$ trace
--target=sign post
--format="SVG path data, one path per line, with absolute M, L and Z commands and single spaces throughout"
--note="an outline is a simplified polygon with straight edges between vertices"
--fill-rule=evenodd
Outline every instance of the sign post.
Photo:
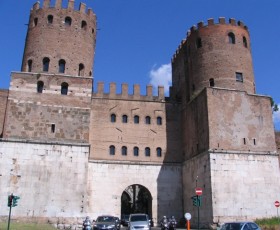
M 280 202 L 279 201 L 275 201 L 274 204 L 277 209 L 277 218 L 279 222 L 278 212 L 278 209 L 280 205 Z
M 190 230 L 190 224 L 191 214 L 189 213 L 185 213 L 185 215 L 184 215 L 187 221 L 186 225 L 187 229 L 188 230 Z
M 198 202 L 197 209 L 198 207 L 197 211 L 198 209 L 198 230 L 200 230 L 200 217 L 199 208 L 201 204 L 202 189 L 203 188 L 197 188 L 199 187 L 195 188 L 196 197 Z

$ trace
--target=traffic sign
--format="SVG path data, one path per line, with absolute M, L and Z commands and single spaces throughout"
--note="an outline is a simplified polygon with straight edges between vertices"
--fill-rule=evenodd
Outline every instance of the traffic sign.
M 197 188 L 196 187 L 195 192 L 197 196 L 201 196 L 202 194 L 202 188 Z
M 275 201 L 274 203 L 275 207 L 279 208 L 278 207 L 280 206 L 280 202 L 279 201 Z
M 191 214 L 189 213 L 185 213 L 184 217 L 188 220 L 192 219 L 191 218 Z

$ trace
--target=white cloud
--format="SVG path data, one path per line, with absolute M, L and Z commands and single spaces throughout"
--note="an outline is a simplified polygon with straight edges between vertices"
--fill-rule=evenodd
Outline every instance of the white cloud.
M 278 109 L 278 111 L 273 113 L 273 118 L 275 126 L 276 129 L 279 130 L 280 130 L 280 104 L 278 104 L 279 111 Z
M 167 95 L 169 94 L 169 85 L 170 87 L 172 82 L 171 73 L 171 64 L 164 64 L 158 67 L 158 68 L 155 66 L 150 70 L 149 75 L 150 79 L 150 83 L 156 90 L 157 92 L 157 87 L 160 86 L 164 86 L 164 91 L 166 96 Z

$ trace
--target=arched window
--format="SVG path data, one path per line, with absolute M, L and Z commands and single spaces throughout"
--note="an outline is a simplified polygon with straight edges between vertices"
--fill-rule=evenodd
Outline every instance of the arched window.
M 231 44 L 235 44 L 235 37 L 234 33 L 230 32 L 229 34 L 228 32 L 228 37 L 230 45 Z
M 59 59 L 59 73 L 65 73 L 65 67 L 66 63 L 65 60 L 61 59 L 60 61 Z
M 84 76 L 84 66 L 81 62 L 79 65 L 78 77 L 79 76 Z
M 157 117 L 157 125 L 162 125 L 162 118 L 161 117 Z
M 33 63 L 31 59 L 29 61 L 28 59 L 27 66 L 28 67 L 27 70 L 29 72 L 33 71 L 32 70 L 32 65 Z
M 140 116 L 136 115 L 134 117 L 134 122 L 135 124 L 139 124 L 139 117 Z
M 87 29 L 87 25 L 86 21 L 83 20 L 81 24 L 81 28 L 85 30 Z
M 122 155 L 125 156 L 127 155 L 127 147 L 126 146 L 122 146 Z
M 42 93 L 43 92 L 44 82 L 42 81 L 38 81 L 37 84 L 37 91 L 38 93 Z
M 243 37 L 243 46 L 247 48 L 247 41 L 246 37 Z
M 61 95 L 67 95 L 68 93 L 68 83 L 64 82 L 61 84 Z
M 157 154 L 157 157 L 161 157 L 162 155 L 162 150 L 159 146 L 156 150 Z
M 52 24 L 53 22 L 53 15 L 48 15 L 47 20 L 48 20 L 48 24 Z
M 201 48 L 202 46 L 202 42 L 200 37 L 199 36 L 196 40 L 196 48 Z
M 133 151 L 134 155 L 135 156 L 139 156 L 139 148 L 138 147 L 134 147 Z
M 71 17 L 66 17 L 65 20 L 65 25 L 67 26 L 71 26 L 72 21 Z
M 94 34 L 95 30 L 93 28 L 92 30 L 92 34 Z
M 151 148 L 147 147 L 145 149 L 145 156 L 149 157 L 150 155 L 150 149 Z
M 48 72 L 49 68 L 50 59 L 46 57 L 43 59 L 43 70 L 44 72 Z
M 214 80 L 215 79 L 211 78 L 210 77 L 209 82 L 210 87 L 214 87 L 215 85 Z
M 151 117 L 150 116 L 146 116 L 145 119 L 145 124 L 151 124 Z
M 111 114 L 111 122 L 114 123 L 116 122 L 116 115 L 115 114 Z
M 128 122 L 128 118 L 127 115 L 123 115 L 122 117 L 122 121 L 123 123 L 127 123 Z
M 34 27 L 37 26 L 38 22 L 38 18 L 34 18 L 33 25 L 34 23 Z
M 111 145 L 109 148 L 109 154 L 111 155 L 115 155 L 115 146 Z

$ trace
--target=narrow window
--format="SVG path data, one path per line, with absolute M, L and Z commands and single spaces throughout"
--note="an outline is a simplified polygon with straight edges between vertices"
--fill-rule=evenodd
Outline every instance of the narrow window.
M 43 70 L 44 72 L 48 72 L 49 68 L 50 59 L 46 57 L 43 59 Z
M 138 147 L 134 147 L 133 151 L 134 155 L 135 156 L 139 156 L 139 148 Z
M 42 81 L 38 81 L 37 84 L 37 91 L 38 93 L 42 93 L 43 92 L 44 82 Z
M 79 76 L 84 76 L 84 66 L 81 62 L 79 65 L 78 77 Z
M 253 142 L 255 146 L 256 144 L 256 139 L 254 137 Z
M 111 145 L 109 148 L 109 154 L 111 155 L 115 155 L 115 146 Z
M 243 144 L 246 145 L 246 138 L 243 138 Z
M 86 21 L 83 20 L 81 24 L 81 28 L 85 30 L 87 29 L 87 25 Z
M 192 91 L 195 91 L 195 85 L 193 83 L 192 87 Z
M 30 72 L 32 71 L 32 63 L 33 63 L 31 59 L 27 61 L 29 62 L 27 63 L 28 67 L 27 71 Z
M 93 28 L 92 30 L 92 34 L 94 34 L 95 30 Z
M 128 122 L 128 118 L 127 115 L 123 115 L 122 117 L 122 121 L 123 123 L 127 123 Z
M 161 157 L 162 155 L 162 151 L 160 147 L 159 146 L 156 150 L 157 154 L 157 157 Z
M 115 114 L 111 114 L 111 122 L 114 123 L 116 122 L 116 115 Z
M 67 95 L 68 93 L 68 83 L 64 82 L 61 84 L 61 95 Z
M 134 117 L 134 122 L 135 124 L 139 124 L 139 117 L 140 116 L 136 115 Z
M 65 73 L 65 67 L 66 63 L 65 60 L 61 59 L 60 61 L 59 59 L 59 73 Z
M 229 34 L 228 32 L 228 37 L 230 45 L 231 44 L 235 44 L 235 37 L 234 33 L 230 32 Z
M 241 82 L 243 82 L 243 74 L 239 72 L 236 72 L 236 81 Z
M 55 124 L 51 124 L 51 133 L 54 133 L 55 131 Z
M 145 119 L 145 123 L 147 124 L 151 124 L 151 117 L 150 116 L 146 116 Z
M 127 147 L 126 146 L 122 146 L 122 155 L 125 156 L 127 155 Z
M 145 149 L 145 156 L 148 157 L 150 156 L 150 149 L 151 148 L 147 147 Z
M 210 87 L 214 87 L 215 83 L 214 84 L 214 80 L 215 79 L 211 78 L 209 80 Z
M 202 47 L 202 43 L 201 38 L 197 38 L 196 41 L 196 46 L 197 48 L 201 48 Z
M 71 26 L 72 20 L 70 17 L 66 17 L 65 20 L 65 25 L 67 26 Z
M 243 45 L 246 49 L 247 47 L 247 41 L 246 37 L 243 37 Z
M 37 27 L 38 22 L 38 18 L 34 18 L 34 23 L 33 21 L 35 27 L 36 25 Z
M 162 125 L 162 118 L 161 117 L 157 117 L 157 125 Z
M 52 24 L 53 22 L 53 15 L 48 15 L 47 20 L 48 20 L 48 24 Z

